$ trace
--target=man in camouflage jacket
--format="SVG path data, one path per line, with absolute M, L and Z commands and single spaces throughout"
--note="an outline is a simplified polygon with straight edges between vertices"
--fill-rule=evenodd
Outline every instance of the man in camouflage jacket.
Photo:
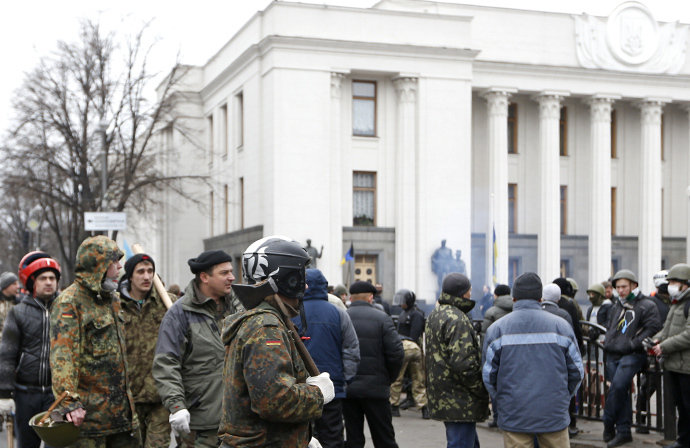
M 218 447 L 218 428 L 220 423 L 223 388 L 223 367 L 224 347 L 221 339 L 222 319 L 245 309 L 232 292 L 233 273 L 232 258 L 222 250 L 209 250 L 188 261 L 191 270 L 195 277 L 187 286 L 184 294 L 166 313 L 160 326 L 153 365 L 153 375 L 156 387 L 164 406 L 170 413 L 170 420 L 173 431 L 180 437 L 180 446 L 185 448 L 198 447 Z
M 125 320 L 126 344 L 128 363 L 130 370 L 130 384 L 140 425 L 141 437 L 144 448 L 169 448 L 171 429 L 168 410 L 163 406 L 153 379 L 152 367 L 160 324 L 167 310 L 153 285 L 153 278 L 155 274 L 155 262 L 148 254 L 136 254 L 128 259 L 125 265 L 125 275 L 120 279 L 119 288 L 122 309 Z M 170 295 L 171 301 L 175 301 L 177 296 Z
M 139 426 L 129 385 L 124 332 L 124 318 L 121 312 L 119 297 L 115 291 L 117 286 L 117 274 L 121 266 L 119 262 L 123 255 L 114 241 L 104 236 L 88 237 L 78 249 L 75 272 L 75 282 L 58 297 L 52 307 L 50 328 L 51 338 L 51 352 L 50 356 L 53 390 L 56 397 L 68 390 L 70 394 L 59 406 L 59 412 L 81 429 L 81 438 L 71 446 L 80 448 L 131 447 L 140 447 L 138 431 Z
M 481 346 L 477 335 L 467 314 L 472 310 L 476 303 L 471 300 L 471 283 L 465 275 L 457 273 L 450 273 L 444 279 L 438 306 L 430 313 L 426 323 L 426 362 L 428 405 L 431 418 L 445 422 L 448 446 L 456 446 L 479 447 L 476 429 L 476 422 L 485 420 L 488 416 L 488 408 L 489 396 L 482 380 Z

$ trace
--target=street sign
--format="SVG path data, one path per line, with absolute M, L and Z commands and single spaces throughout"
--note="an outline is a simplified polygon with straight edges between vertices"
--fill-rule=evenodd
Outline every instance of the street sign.
M 126 212 L 84 212 L 84 218 L 85 230 L 88 231 L 117 230 L 126 230 Z

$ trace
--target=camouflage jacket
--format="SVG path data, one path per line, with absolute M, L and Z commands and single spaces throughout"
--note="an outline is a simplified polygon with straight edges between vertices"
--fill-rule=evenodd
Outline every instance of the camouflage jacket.
M 10 310 L 17 304 L 17 300 L 12 297 L 8 297 L 0 293 L 0 341 L 5 321 L 6 320 Z
M 225 444 L 235 447 L 272 447 L 307 448 L 310 438 L 310 421 L 321 417 L 324 401 L 319 388 L 305 384 L 308 373 L 280 314 L 265 300 L 252 310 L 226 318 L 223 341 L 226 346 L 225 351 L 223 414 L 218 433 Z
M 224 347 L 221 338 L 221 328 L 225 317 L 245 310 L 240 301 L 233 293 L 225 297 L 220 313 L 214 299 L 203 296 L 192 279 L 186 288 L 184 296 L 177 300 L 166 313 L 160 327 L 152 370 L 156 387 L 164 405 L 171 414 L 186 408 L 191 415 L 190 430 L 204 430 L 217 429 L 220 421 L 223 389 L 223 359 Z
M 488 406 L 489 396 L 482 379 L 481 347 L 479 339 L 467 314 L 475 303 L 470 300 L 452 296 L 443 292 L 439 299 L 439 305 L 430 314 L 426 322 L 426 351 L 425 358 L 427 377 L 428 404 L 431 417 L 438 421 L 475 422 L 485 420 L 488 416 Z
M 161 399 L 156 388 L 152 372 L 152 367 L 160 325 L 167 310 L 154 286 L 141 305 L 131 297 L 128 291 L 129 281 L 125 280 L 121 285 L 121 304 L 125 321 L 127 359 L 130 373 L 130 387 L 135 403 L 161 403 Z M 177 296 L 169 295 L 172 302 L 177 300 Z
M 72 394 L 64 400 L 58 409 L 63 414 L 81 407 L 87 412 L 81 428 L 81 436 L 86 437 L 100 436 L 135 430 L 139 427 L 128 382 L 124 328 L 124 317 L 121 312 L 119 298 L 116 293 L 101 289 L 101 282 L 111 262 L 123 256 L 115 242 L 102 235 L 86 239 L 78 249 L 75 272 L 76 280 L 55 301 L 52 308 L 50 328 L 51 338 L 51 350 L 50 359 L 54 393 L 56 397 L 66 390 Z

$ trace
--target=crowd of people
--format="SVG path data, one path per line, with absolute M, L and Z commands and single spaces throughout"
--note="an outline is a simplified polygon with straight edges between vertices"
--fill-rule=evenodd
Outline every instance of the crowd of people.
M 187 262 L 193 277 L 183 292 L 165 291 L 156 276 L 156 263 L 149 254 L 135 254 L 121 264 L 124 254 L 112 239 L 99 235 L 85 239 L 78 250 L 73 283 L 60 293 L 61 266 L 45 252 L 35 251 L 22 258 L 18 271 L 0 274 L 0 415 L 14 420 L 19 448 L 40 448 L 41 441 L 29 420 L 55 405 L 49 417 L 57 429 L 61 421 L 79 428 L 79 437 L 66 443 L 64 431 L 42 433 L 45 446 L 168 448 L 173 436 L 178 447 L 364 447 L 365 418 L 375 447 L 397 447 L 393 422 L 401 411 L 415 406 L 423 418 L 444 422 L 447 447 L 480 447 L 476 424 L 490 418 L 489 426 L 501 428 L 505 447 L 564 448 L 577 433 L 576 393 L 586 374 L 582 322 L 591 323 L 583 333 L 604 345 L 608 389 L 603 418 L 603 440 L 612 448 L 632 442 L 631 381 L 650 364 L 650 356 L 663 360 L 678 411 L 678 438 L 672 448 L 690 447 L 690 265 L 678 264 L 654 277 L 657 290 L 648 296 L 641 293 L 634 273 L 625 269 L 586 290 L 591 305 L 584 314 L 575 297 L 579 288 L 574 280 L 562 277 L 545 284 L 535 273 L 525 272 L 509 285 L 484 286 L 482 299 L 473 301 L 471 280 L 462 272 L 445 274 L 436 306 L 428 315 L 418 308 L 414 291 L 403 289 L 395 292 L 400 314 L 392 316 L 391 304 L 382 299 L 382 286 L 362 281 L 331 287 L 321 271 L 309 265 L 315 255 L 290 237 L 265 237 L 251 244 L 242 255 L 243 284 L 236 284 L 231 256 L 221 250 L 207 250 Z M 651 385 L 642 389 L 651 394 L 658 385 Z M 548 413 L 536 403 L 548 403 Z

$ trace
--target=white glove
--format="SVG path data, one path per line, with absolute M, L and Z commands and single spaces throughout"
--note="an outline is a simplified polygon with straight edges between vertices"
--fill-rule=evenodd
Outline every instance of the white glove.
M 190 432 L 189 424 L 190 422 L 190 414 L 186 409 L 182 409 L 169 416 L 169 421 L 171 425 L 173 431 L 176 437 L 177 436 L 191 433 Z
M 308 448 L 322 448 L 322 446 L 318 440 L 316 438 L 312 437 L 308 445 Z
M 321 391 L 324 397 L 324 404 L 327 404 L 333 400 L 335 396 L 334 387 L 333 383 L 330 379 L 330 373 L 324 372 L 316 376 L 307 378 L 306 383 L 312 386 L 317 386 Z
M 0 415 L 10 415 L 14 414 L 15 410 L 15 403 L 13 399 L 9 398 L 7 399 L 0 399 Z

